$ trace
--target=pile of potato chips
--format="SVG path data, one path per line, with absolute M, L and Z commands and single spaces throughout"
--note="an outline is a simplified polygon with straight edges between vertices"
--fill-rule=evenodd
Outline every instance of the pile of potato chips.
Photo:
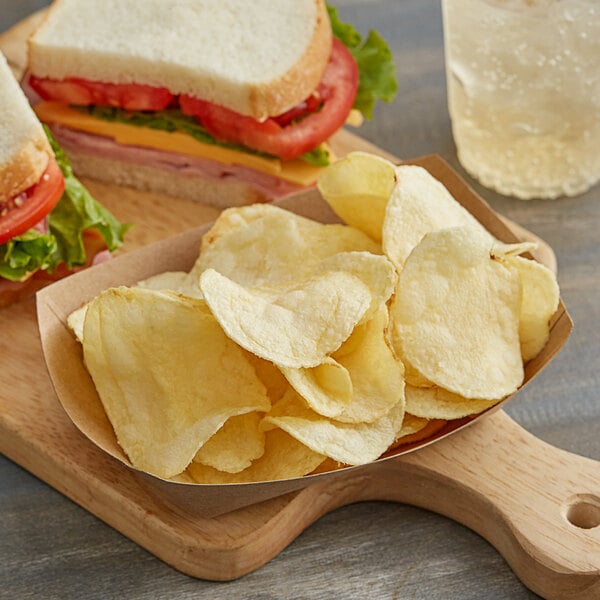
M 426 170 L 417 166 L 397 166 L 373 155 L 356 152 L 326 169 L 318 182 L 321 194 L 345 224 L 321 224 L 271 205 L 261 204 L 225 210 L 203 238 L 199 257 L 190 273 L 166 272 L 132 287 L 110 288 L 70 316 L 69 323 L 83 347 L 84 359 L 121 447 L 136 468 L 165 479 L 201 483 L 253 482 L 298 477 L 339 467 L 371 462 L 395 446 L 430 435 L 450 420 L 480 413 L 516 391 L 524 379 L 523 363 L 537 354 L 549 338 L 549 320 L 558 307 L 559 293 L 554 274 L 539 263 L 520 256 L 533 248 L 532 243 L 504 244 L 493 238 Z

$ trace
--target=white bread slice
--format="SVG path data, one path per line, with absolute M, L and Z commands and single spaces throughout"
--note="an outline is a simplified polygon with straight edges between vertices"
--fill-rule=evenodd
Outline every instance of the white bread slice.
M 215 179 L 201 175 L 191 176 L 175 176 L 171 170 L 159 168 L 155 165 L 147 165 L 109 157 L 101 156 L 77 149 L 67 148 L 70 161 L 78 177 L 85 177 L 113 185 L 133 188 L 141 191 L 195 201 L 220 209 L 257 203 L 269 202 L 278 198 L 238 177 Z
M 29 72 L 35 76 L 56 79 L 71 77 L 121 84 L 134 83 L 165 87 L 175 94 L 189 94 L 261 120 L 269 116 L 281 114 L 306 98 L 317 87 L 330 55 L 332 34 L 324 0 L 101 0 L 56 0 L 41 25 L 29 40 Z
M 17 195 L 39 181 L 48 164 L 52 152 L 42 127 L 11 71 L 4 56 L 0 52 L 0 204 Z

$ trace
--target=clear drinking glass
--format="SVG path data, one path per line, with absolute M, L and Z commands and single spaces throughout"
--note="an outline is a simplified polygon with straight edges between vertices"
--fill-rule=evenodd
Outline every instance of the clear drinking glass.
M 600 179 L 600 0 L 442 0 L 449 110 L 459 159 L 464 168 L 484 185 L 504 194 L 524 199 L 570 196 L 584 192 Z

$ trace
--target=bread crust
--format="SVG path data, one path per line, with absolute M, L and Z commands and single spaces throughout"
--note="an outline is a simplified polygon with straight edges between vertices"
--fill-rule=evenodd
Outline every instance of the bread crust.
M 18 151 L 14 153 L 11 159 L 0 166 L 0 203 L 6 202 L 11 198 L 16 196 L 38 182 L 48 165 L 51 149 L 45 136 L 39 136 L 24 143 Z
M 3 54 L 0 51 L 0 204 L 21 193 L 39 181 L 48 164 L 52 151 L 43 129 L 16 80 Z
M 174 94 L 188 94 L 228 108 L 236 112 L 261 120 L 283 113 L 304 100 L 315 90 L 322 76 L 331 53 L 332 37 L 331 27 L 324 0 L 303 0 L 313 7 L 315 15 L 311 35 L 307 36 L 303 52 L 284 74 L 269 76 L 270 67 L 260 79 L 244 78 L 242 72 L 231 77 L 204 64 L 201 72 L 194 69 L 189 62 L 189 57 L 178 62 L 173 56 L 162 59 L 138 53 L 125 56 L 114 49 L 98 48 L 88 49 L 68 40 L 54 43 L 54 39 L 60 38 L 63 14 L 70 8 L 74 11 L 65 0 L 56 0 L 43 21 L 28 41 L 28 54 L 29 72 L 35 76 L 56 79 L 74 77 L 120 84 L 133 83 L 167 87 Z M 240 56 L 240 51 L 233 43 L 225 48 L 221 52 L 235 59 Z M 249 3 L 240 5 L 246 11 L 255 10 Z M 252 51 L 247 49 L 241 53 L 252 57 Z M 304 33 L 299 39 L 305 40 Z
M 256 86 L 250 93 L 250 100 L 251 111 L 253 115 L 275 116 L 283 113 L 308 97 L 318 86 L 331 54 L 332 42 L 332 36 L 331 27 L 324 2 L 320 0 L 315 0 L 317 15 L 312 39 L 300 60 L 285 75 L 262 86 Z

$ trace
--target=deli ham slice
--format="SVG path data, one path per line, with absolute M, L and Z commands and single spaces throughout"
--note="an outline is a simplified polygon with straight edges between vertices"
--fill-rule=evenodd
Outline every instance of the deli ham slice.
M 76 130 L 63 125 L 54 123 L 50 126 L 53 134 L 67 153 L 80 153 L 156 169 L 170 173 L 179 178 L 199 179 L 212 181 L 237 180 L 253 188 L 268 200 L 276 200 L 302 190 L 306 188 L 245 166 L 233 164 L 226 164 L 208 159 L 155 149 L 117 143 L 113 138 Z

